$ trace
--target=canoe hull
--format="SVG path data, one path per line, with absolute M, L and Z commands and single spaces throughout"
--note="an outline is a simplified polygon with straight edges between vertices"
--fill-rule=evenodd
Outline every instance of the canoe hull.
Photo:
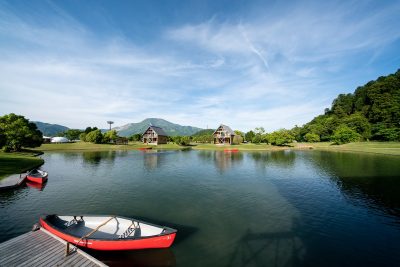
M 176 236 L 176 232 L 168 234 L 136 239 L 107 240 L 95 239 L 87 238 L 89 239 L 84 239 L 79 242 L 80 239 L 79 237 L 73 236 L 63 232 L 57 229 L 48 223 L 42 218 L 40 218 L 40 222 L 41 226 L 50 232 L 70 243 L 75 244 L 79 241 L 78 246 L 96 250 L 112 251 L 125 250 L 137 250 L 141 249 L 162 248 L 167 248 L 171 246 Z
M 31 170 L 28 174 L 27 172 L 26 178 L 27 180 L 35 183 L 42 184 L 46 182 L 48 177 L 48 173 L 44 171 L 35 169 L 33 170 Z
M 28 181 L 30 181 L 34 183 L 42 184 L 46 182 L 47 180 L 47 175 L 43 177 L 35 177 L 27 175 L 27 177 L 26 177 Z

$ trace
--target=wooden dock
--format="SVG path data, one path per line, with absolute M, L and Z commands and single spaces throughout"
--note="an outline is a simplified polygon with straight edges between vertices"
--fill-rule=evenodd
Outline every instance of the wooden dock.
M 26 178 L 26 174 L 13 174 L 15 175 L 11 175 L 1 180 L 0 181 L 0 191 L 5 190 L 13 189 L 18 187 L 22 185 L 25 182 Z
M 29 232 L 0 244 L 0 266 L 108 266 L 79 249 L 66 256 L 66 242 L 42 228 L 33 232 Z

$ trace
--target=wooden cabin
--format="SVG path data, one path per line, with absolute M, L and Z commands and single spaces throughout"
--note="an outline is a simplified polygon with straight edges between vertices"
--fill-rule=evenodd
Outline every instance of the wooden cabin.
M 149 144 L 150 145 L 167 144 L 168 139 L 168 135 L 166 134 L 162 128 L 155 126 L 151 126 L 147 128 L 147 130 L 143 133 L 142 137 L 143 143 Z
M 234 131 L 228 126 L 221 124 L 216 130 L 213 134 L 214 140 L 214 144 L 230 144 L 230 146 L 233 142 L 233 139 L 235 135 Z

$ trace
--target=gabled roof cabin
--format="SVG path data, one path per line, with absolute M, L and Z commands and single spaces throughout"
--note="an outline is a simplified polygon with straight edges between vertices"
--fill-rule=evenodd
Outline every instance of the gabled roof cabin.
M 233 139 L 235 135 L 234 131 L 228 126 L 221 124 L 216 130 L 213 134 L 214 140 L 214 144 L 231 144 L 233 143 Z
M 147 130 L 143 133 L 142 137 L 143 143 L 154 145 L 163 144 L 167 144 L 168 139 L 168 135 L 166 134 L 162 128 L 155 126 L 151 126 L 147 128 Z

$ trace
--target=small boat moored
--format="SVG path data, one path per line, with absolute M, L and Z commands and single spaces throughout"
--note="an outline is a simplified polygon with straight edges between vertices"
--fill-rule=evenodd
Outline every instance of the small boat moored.
M 239 152 L 239 149 L 235 148 L 231 149 L 224 149 L 224 152 L 227 153 L 231 153 L 234 152 L 232 153 Z
M 134 219 L 117 216 L 87 215 L 78 216 L 45 215 L 40 218 L 41 226 L 55 235 L 76 246 L 84 247 L 96 250 L 131 250 L 157 248 L 166 248 L 171 246 L 175 238 L 177 230 L 168 227 L 156 225 Z
M 26 179 L 29 181 L 41 184 L 47 181 L 48 175 L 48 173 L 44 171 L 36 169 L 32 169 L 34 170 L 29 171 L 26 176 Z

